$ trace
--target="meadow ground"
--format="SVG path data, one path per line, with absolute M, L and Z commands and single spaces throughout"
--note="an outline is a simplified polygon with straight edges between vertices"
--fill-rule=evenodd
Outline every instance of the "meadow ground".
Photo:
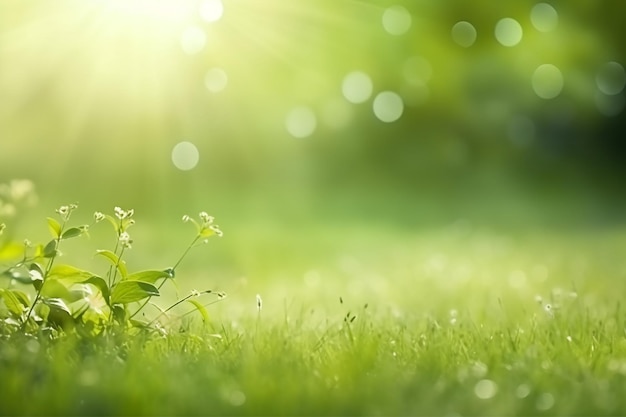
M 274 230 L 270 245 L 261 230 L 234 232 L 192 256 L 178 285 L 181 293 L 191 288 L 227 291 L 229 297 L 208 307 L 210 319 L 206 324 L 193 314 L 169 325 L 167 333 L 156 337 L 122 335 L 80 340 L 70 337 L 49 341 L 31 336 L 15 337 L 0 344 L 0 412 L 4 415 L 538 415 L 622 415 L 626 413 L 626 317 L 620 302 L 626 289 L 626 235 L 623 229 L 503 232 L 460 221 L 447 226 L 418 233 L 381 227 L 312 228 L 298 233 Z M 262 298 L 262 309 L 258 308 L 256 294 Z

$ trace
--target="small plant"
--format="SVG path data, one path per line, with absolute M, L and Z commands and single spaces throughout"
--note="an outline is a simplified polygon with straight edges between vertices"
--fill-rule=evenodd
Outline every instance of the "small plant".
M 166 282 L 174 280 L 178 267 L 192 248 L 207 241 L 212 236 L 222 236 L 222 232 L 207 213 L 201 212 L 196 220 L 185 214 L 182 221 L 194 223 L 196 232 L 191 242 L 172 267 L 165 269 L 149 269 L 132 272 L 128 270 L 124 258 L 125 253 L 132 248 L 133 241 L 128 229 L 135 224 L 134 210 L 124 210 L 116 206 L 112 215 L 95 212 L 92 223 L 72 226 L 70 221 L 74 211 L 78 208 L 75 203 L 57 208 L 57 217 L 47 217 L 47 222 L 52 238 L 48 243 L 35 245 L 26 239 L 21 245 L 11 241 L 0 241 L 0 262 L 12 258 L 14 263 L 0 270 L 0 277 L 8 277 L 8 285 L 0 290 L 0 333 L 7 334 L 70 331 L 85 336 L 137 329 L 164 331 L 159 320 L 173 308 L 184 302 L 190 303 L 206 322 L 208 315 L 205 305 L 195 299 L 201 295 L 212 294 L 220 301 L 226 294 L 214 293 L 210 290 L 193 291 L 167 308 L 161 309 L 157 316 L 149 321 L 138 318 L 152 298 L 160 295 L 160 290 Z M 94 273 L 70 264 L 59 263 L 60 250 L 66 240 L 88 235 L 94 226 L 104 221 L 109 223 L 114 228 L 116 240 L 112 249 L 97 249 L 95 255 L 105 260 L 108 266 L 102 274 Z M 0 234 L 5 231 L 6 225 L 0 222 Z M 20 289 L 19 285 L 26 286 L 25 290 Z

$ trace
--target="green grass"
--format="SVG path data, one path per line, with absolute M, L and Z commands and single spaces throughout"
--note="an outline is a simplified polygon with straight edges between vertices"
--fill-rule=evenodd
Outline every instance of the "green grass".
M 120 335 L 77 340 L 69 336 L 52 341 L 25 336 L 0 343 L 0 412 L 5 415 L 352 415 L 622 415 L 626 413 L 626 318 L 620 303 L 626 288 L 626 236 L 623 230 L 558 233 L 530 231 L 513 234 L 459 223 L 442 229 L 402 231 L 378 227 L 353 226 L 311 227 L 294 234 L 292 230 L 273 230 L 271 236 L 246 224 L 210 244 L 209 256 L 204 250 L 192 254 L 184 274 L 178 274 L 180 290 L 208 285 L 229 293 L 226 299 L 209 307 L 210 324 L 191 317 L 172 323 L 167 334 L 156 337 Z M 258 292 L 263 299 L 263 309 L 258 312 L 255 297 Z M 147 238 L 155 229 L 143 229 Z

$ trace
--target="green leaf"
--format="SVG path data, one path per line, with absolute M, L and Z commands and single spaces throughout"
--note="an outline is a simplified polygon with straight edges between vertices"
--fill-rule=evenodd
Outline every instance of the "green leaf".
M 35 263 L 31 263 L 29 266 L 29 272 L 34 272 L 38 273 L 38 275 L 42 277 L 43 280 L 44 273 L 43 269 L 39 264 Z
M 192 304 L 200 314 L 202 317 L 203 322 L 205 323 L 209 321 L 209 315 L 206 309 L 201 303 L 194 299 L 187 299 L 186 301 Z
M 3 299 L 6 306 L 10 312 L 18 316 L 22 315 L 24 311 L 24 307 L 17 296 L 16 296 L 12 290 L 6 289 L 0 289 L 0 295 Z
M 10 269 L 5 271 L 0 274 L 18 282 L 28 285 L 33 283 L 33 279 L 30 274 L 25 272 L 25 271 L 13 269 Z
M 76 282 L 81 282 L 86 279 L 94 275 L 93 273 L 77 268 L 71 265 L 62 264 L 53 267 L 48 274 L 48 278 L 53 279 L 64 279 Z
M 152 284 L 147 282 L 134 280 L 130 281 L 119 281 L 113 288 L 111 292 L 111 304 L 124 304 L 138 301 L 151 296 L 159 296 L 159 290 Z
M 114 217 L 110 215 L 105 215 L 105 217 L 110 223 L 113 227 L 115 231 L 116 234 L 120 232 L 120 225 Z
M 103 278 L 93 275 L 95 276 L 92 276 L 88 279 L 84 281 L 84 283 L 88 283 L 93 285 L 100 290 L 108 306 L 109 304 L 110 306 L 110 293 L 109 288 L 107 284 Z
M 83 227 L 74 227 L 67 230 L 62 234 L 61 239 L 67 239 L 75 237 L 77 237 L 83 234 L 85 230 Z
M 52 310 L 59 310 L 65 312 L 69 315 L 71 316 L 71 311 L 63 299 L 57 298 L 49 298 L 44 300 L 44 303 L 49 306 Z
M 47 321 L 55 325 L 60 326 L 66 329 L 73 325 L 73 321 L 72 314 L 70 309 L 67 305 L 62 299 L 56 298 L 44 299 L 44 304 L 49 307 L 50 310 L 48 314 Z
M 11 290 L 16 297 L 24 307 L 29 307 L 31 304 L 30 300 L 27 294 L 21 291 L 13 289 L 14 290 Z
M 55 239 L 58 239 L 61 235 L 61 230 L 62 230 L 61 226 L 58 222 L 58 221 L 53 218 L 47 216 L 47 220 L 50 231 L 52 235 Z
M 97 250 L 95 255 L 99 255 L 109 260 L 112 265 L 117 268 L 121 275 L 122 279 L 126 279 L 128 274 L 126 266 L 124 261 L 120 260 L 116 254 L 109 250 Z
M 20 243 L 16 242 L 8 242 L 0 246 L 0 260 L 4 261 L 5 260 L 9 260 L 21 257 L 24 252 L 24 245 Z
M 29 276 L 30 282 L 36 290 L 40 289 L 44 282 L 44 273 L 41 267 L 36 263 L 32 263 L 29 267 Z
M 49 242 L 45 246 L 43 250 L 43 257 L 50 258 L 55 256 L 57 252 L 57 241 L 58 240 L 54 239 Z
M 71 300 L 73 297 L 69 289 L 65 284 L 58 280 L 46 280 L 41 290 L 41 294 L 45 297 L 50 298 L 57 298 L 62 299 Z
M 114 317 L 119 323 L 124 323 L 126 322 L 127 312 L 125 308 L 119 305 L 115 305 L 112 309 Z
M 131 274 L 126 277 L 127 280 L 134 280 L 147 282 L 151 283 L 155 283 L 158 279 L 165 278 L 173 278 L 172 274 L 167 270 L 162 271 L 156 270 L 145 270 L 147 271 L 142 271 Z

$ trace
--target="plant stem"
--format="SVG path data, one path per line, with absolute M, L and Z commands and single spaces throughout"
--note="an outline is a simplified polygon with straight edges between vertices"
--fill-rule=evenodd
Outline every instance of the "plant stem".
M 67 220 L 64 219 L 58 234 L 57 238 L 55 239 L 56 243 L 54 252 L 53 256 L 49 260 L 43 274 L 41 286 L 37 290 L 35 299 L 31 305 L 29 310 L 26 316 L 23 321 L 22 325 L 22 329 L 24 329 L 35 307 L 41 298 L 41 292 L 54 262 L 58 253 L 58 249 L 60 245 L 61 237 L 65 228 Z
M 186 249 L 178 260 L 172 268 L 175 272 L 175 270 L 186 256 L 189 251 L 193 248 L 195 244 L 200 238 L 200 234 L 197 234 L 194 238 L 191 243 Z
M 175 264 L 171 269 L 174 272 L 188 253 L 194 246 L 201 236 L 200 234 L 197 234 L 188 246 Z M 137 315 L 148 303 L 152 297 L 148 297 L 145 301 L 130 317 L 132 318 Z M 164 279 L 157 288 L 160 290 L 165 283 L 167 279 Z M 183 301 L 185 300 L 181 300 L 181 302 Z

